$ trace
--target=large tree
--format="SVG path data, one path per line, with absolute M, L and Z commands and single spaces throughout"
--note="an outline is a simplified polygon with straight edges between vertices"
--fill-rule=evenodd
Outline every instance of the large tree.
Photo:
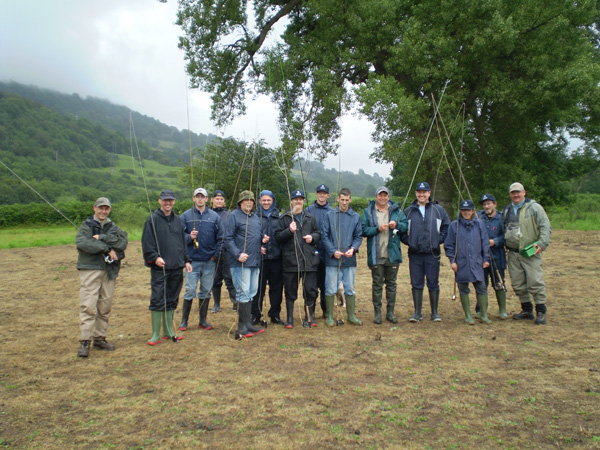
M 600 66 L 597 28 L 599 5 L 598 0 L 448 0 L 444 1 L 374 0 L 180 0 L 178 22 L 184 32 L 179 45 L 184 49 L 192 85 L 211 92 L 213 119 L 222 124 L 243 112 L 247 93 L 267 93 L 278 104 L 284 147 L 307 146 L 319 156 L 335 151 L 340 131 L 338 118 L 354 106 L 376 125 L 374 138 L 380 145 L 373 156 L 394 163 L 394 182 L 400 191 L 407 189 L 426 139 L 437 104 L 440 112 L 431 134 L 417 175 L 439 182 L 450 193 L 458 183 L 456 166 L 461 165 L 472 191 L 504 189 L 512 181 L 519 179 L 546 201 L 563 195 L 567 171 L 569 137 L 579 137 L 597 161 L 600 125 Z

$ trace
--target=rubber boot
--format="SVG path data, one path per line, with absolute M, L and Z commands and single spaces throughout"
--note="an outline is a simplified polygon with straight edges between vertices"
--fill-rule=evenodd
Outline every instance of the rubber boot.
M 475 319 L 479 319 L 480 317 L 480 306 L 478 301 L 477 300 L 475 310 L 475 314 L 473 314 L 473 318 Z
M 536 304 L 535 307 L 536 311 L 536 315 L 535 324 L 537 325 L 546 324 L 546 310 L 547 312 L 546 304 Z
M 534 320 L 535 318 L 533 312 L 533 305 L 530 301 L 525 303 L 521 303 L 522 310 L 520 313 L 516 314 L 513 315 L 513 319 L 518 320 Z
M 218 305 L 220 312 L 220 303 L 221 295 L 222 285 L 220 286 L 214 286 L 211 292 L 212 292 L 212 297 L 214 300 L 214 306 L 212 311 L 211 309 L 211 313 Z M 217 312 L 219 311 L 215 311 L 213 312 Z
M 438 290 L 429 290 L 430 303 L 431 311 L 431 320 L 435 322 L 441 322 L 442 320 L 441 316 L 438 314 L 439 300 L 440 291 Z
M 162 324 L 163 328 L 163 340 L 167 340 L 172 339 L 175 343 L 183 339 L 183 335 L 179 336 L 176 335 L 173 329 L 173 324 L 174 310 L 169 310 L 165 311 L 161 311 Z
M 334 295 L 326 295 L 325 297 L 326 307 L 325 318 L 325 322 L 326 326 L 331 327 L 335 326 L 335 323 L 333 317 L 333 312 L 335 297 Z
M 211 313 L 217 313 L 221 311 L 220 302 L 220 294 L 219 297 L 213 297 L 214 299 L 214 304 L 212 310 L 211 308 Z
M 247 326 L 251 319 L 250 316 L 251 303 L 247 302 L 241 303 L 241 302 L 237 304 L 238 320 L 238 328 L 236 338 L 237 339 L 253 337 L 253 333 L 247 328 Z
M 257 328 L 253 326 L 253 322 L 251 316 L 252 302 L 248 302 L 243 304 L 245 309 L 246 307 L 248 310 L 247 314 L 245 313 L 244 315 L 246 322 L 245 321 L 246 328 L 251 335 L 253 336 L 257 334 L 263 333 L 266 329 L 262 327 Z
M 482 323 L 486 324 L 490 324 L 492 321 L 487 317 L 488 301 L 488 296 L 487 294 L 485 295 L 477 295 L 477 300 L 480 306 L 480 313 L 479 321 Z
M 412 292 L 414 307 L 415 313 L 409 318 L 409 322 L 418 322 L 422 320 L 422 311 L 423 293 L 423 289 L 414 289 L 413 287 Z
M 500 291 L 495 291 L 495 293 L 499 308 L 499 317 L 502 321 L 508 318 L 508 315 L 506 309 L 506 292 L 503 290 L 498 290 Z
M 199 299 L 199 324 L 198 328 L 206 330 L 212 330 L 213 326 L 207 322 L 207 315 L 209 303 L 209 297 L 204 299 Z
M 347 316 L 348 322 L 354 325 L 362 326 L 363 322 L 358 319 L 355 314 L 356 308 L 356 295 L 345 295 L 346 301 Z M 388 311 L 389 309 L 389 302 L 388 304 Z
M 465 316 L 464 322 L 472 326 L 475 323 L 471 315 L 470 310 L 470 306 L 469 295 L 467 294 L 460 294 L 460 298 L 463 309 Z
M 388 299 L 387 301 L 386 316 L 386 320 L 391 323 L 396 324 L 398 321 L 394 314 L 395 302 L 395 298 L 393 299 Z
M 317 327 L 317 323 L 315 321 L 315 314 L 316 302 L 316 298 L 313 302 L 312 306 L 310 306 L 308 307 L 310 316 L 309 321 L 310 328 L 311 327 Z
M 160 343 L 160 335 L 161 321 L 162 311 L 151 311 L 152 331 L 152 335 L 150 339 L 147 344 L 152 346 L 156 345 Z
M 182 317 L 180 325 L 178 329 L 182 331 L 186 331 L 188 326 L 188 322 L 189 314 L 190 314 L 193 302 L 193 299 L 191 300 L 184 299 L 182 309 Z
M 374 323 L 377 324 L 381 324 L 382 322 L 381 310 L 382 302 L 381 298 L 373 298 L 374 314 Z
M 285 326 L 285 328 L 290 329 L 294 328 L 293 327 L 293 316 L 294 302 L 295 301 L 286 299 L 286 310 L 287 318 Z

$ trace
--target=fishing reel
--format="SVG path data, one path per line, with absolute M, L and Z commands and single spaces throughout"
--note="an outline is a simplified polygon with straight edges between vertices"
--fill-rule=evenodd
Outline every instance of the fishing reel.
M 343 326 L 345 322 L 344 321 L 344 320 L 340 318 L 336 320 L 336 326 Z
M 193 242 L 194 249 L 198 249 L 199 247 L 199 245 L 197 239 Z

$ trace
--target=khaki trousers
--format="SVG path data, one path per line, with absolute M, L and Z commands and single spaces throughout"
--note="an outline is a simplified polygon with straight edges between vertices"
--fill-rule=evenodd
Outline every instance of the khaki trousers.
M 109 315 L 111 310 L 115 286 L 115 279 L 109 279 L 106 270 L 79 270 L 80 282 L 80 340 L 89 340 L 92 338 L 105 338 L 107 333 Z
M 546 296 L 545 283 L 543 277 L 543 260 L 541 254 L 529 257 L 524 257 L 517 252 L 510 251 L 508 254 L 508 267 L 512 286 L 515 293 L 519 298 L 522 304 L 531 302 L 531 294 L 536 304 L 546 304 Z

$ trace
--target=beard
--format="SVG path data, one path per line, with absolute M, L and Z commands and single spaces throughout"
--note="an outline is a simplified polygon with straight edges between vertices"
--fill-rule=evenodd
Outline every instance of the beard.
M 301 204 L 297 205 L 293 205 L 292 207 L 292 211 L 293 215 L 297 215 L 301 213 L 303 209 L 303 205 Z

